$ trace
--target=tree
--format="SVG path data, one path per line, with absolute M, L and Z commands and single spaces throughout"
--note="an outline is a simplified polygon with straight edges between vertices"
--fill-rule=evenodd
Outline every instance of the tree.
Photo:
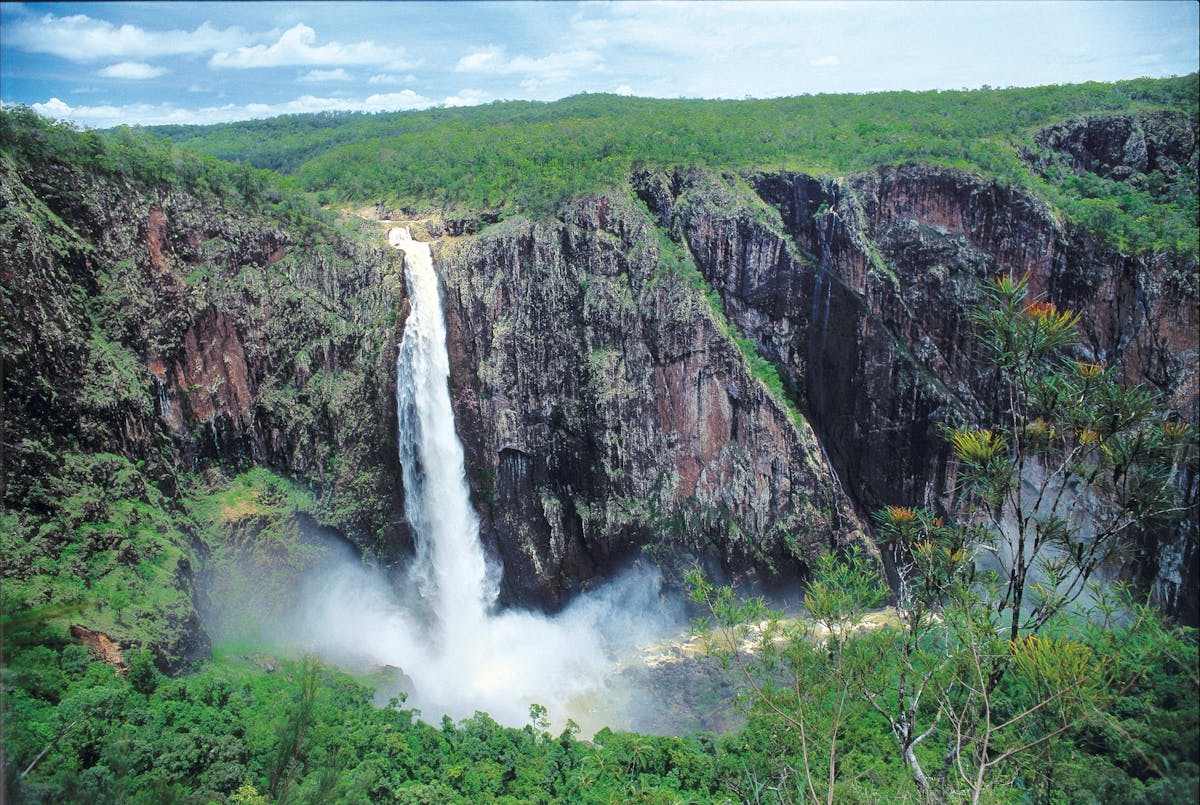
M 1001 402 L 990 422 L 946 429 L 958 466 L 952 517 L 923 507 L 889 506 L 874 514 L 881 548 L 895 569 L 895 622 L 861 636 L 850 631 L 877 599 L 859 554 L 819 561 L 805 604 L 829 635 L 818 640 L 828 662 L 809 664 L 813 631 L 787 634 L 787 649 L 771 649 L 776 636 L 764 632 L 751 657 L 732 651 L 756 699 L 800 732 L 808 797 L 821 799 L 808 761 L 813 737 L 811 690 L 834 690 L 838 708 L 823 720 L 829 757 L 824 798 L 833 797 L 836 738 L 847 696 L 854 696 L 887 724 L 900 757 L 923 801 L 941 801 L 966 795 L 975 803 L 998 780 L 1011 780 L 1054 739 L 1105 710 L 1132 681 L 1113 670 L 1142 667 L 1132 652 L 1148 650 L 1144 641 L 1121 641 L 1114 636 L 1151 627 L 1158 614 L 1125 598 L 1125 620 L 1118 625 L 1110 598 L 1122 596 L 1119 586 L 1085 597 L 1095 573 L 1139 532 L 1180 513 L 1173 479 L 1179 462 L 1195 460 L 1190 426 L 1156 412 L 1156 398 L 1144 388 L 1120 384 L 1111 368 L 1070 357 L 1079 316 L 1028 296 L 1028 279 L 999 278 L 986 284 L 974 316 L 982 351 Z M 712 589 L 696 578 L 693 593 L 722 622 L 757 614 L 753 608 L 738 609 L 729 591 Z M 797 695 L 781 699 L 783 678 L 790 678 Z
M 748 783 L 760 793 L 770 790 L 781 799 L 835 802 L 835 782 L 843 770 L 839 767 L 839 736 L 861 705 L 851 687 L 851 664 L 862 659 L 849 647 L 869 608 L 880 605 L 888 594 L 871 558 L 856 548 L 841 556 L 831 553 L 822 556 L 803 600 L 810 620 L 789 620 L 766 608 L 763 599 L 739 600 L 730 588 L 711 585 L 697 569 L 688 576 L 692 599 L 709 614 L 697 624 L 707 653 L 720 659 L 725 668 L 735 668 L 750 687 L 740 703 L 750 711 L 765 714 L 791 733 L 800 753 L 795 760 L 785 754 L 771 758 L 770 780 L 752 776 Z M 734 781 L 730 785 L 745 799 L 751 799 L 753 793 Z
M 322 671 L 321 665 L 311 656 L 306 656 L 298 671 L 296 682 L 296 698 L 278 728 L 278 743 L 274 757 L 269 769 L 269 795 L 280 801 L 286 801 L 288 790 L 293 780 L 301 776 L 312 742 L 311 732 L 315 722 L 315 704 Z

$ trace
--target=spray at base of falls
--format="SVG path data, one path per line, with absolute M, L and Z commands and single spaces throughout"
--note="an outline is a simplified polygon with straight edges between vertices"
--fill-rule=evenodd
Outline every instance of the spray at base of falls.
M 314 580 L 304 598 L 308 606 L 302 616 L 307 636 L 319 653 L 365 664 L 396 666 L 413 682 L 409 703 L 434 720 L 444 713 L 459 720 L 482 710 L 501 723 L 517 727 L 528 722 L 530 704 L 543 704 L 558 725 L 571 717 L 589 733 L 607 724 L 620 727 L 617 707 L 607 705 L 606 681 L 618 661 L 682 628 L 682 603 L 666 604 L 659 597 L 661 578 L 656 570 L 639 569 L 580 597 L 556 617 L 524 611 L 493 612 L 500 570 L 490 565 L 479 541 L 479 523 L 469 501 L 461 444 L 456 435 L 448 386 L 448 356 L 438 281 L 427 244 L 412 240 L 406 228 L 389 232 L 389 244 L 405 251 L 405 272 L 411 306 L 397 360 L 398 441 L 404 481 L 406 513 L 416 535 L 417 555 L 409 575 L 419 595 L 405 595 L 382 572 L 346 563 Z

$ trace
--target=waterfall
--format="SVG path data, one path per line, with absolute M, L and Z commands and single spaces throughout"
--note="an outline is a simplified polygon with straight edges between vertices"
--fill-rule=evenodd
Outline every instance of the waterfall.
M 406 511 L 417 543 L 416 579 L 437 623 L 435 635 L 469 635 L 479 630 L 497 594 L 497 574 L 490 571 L 480 543 L 478 520 L 470 504 L 461 443 L 457 438 L 448 386 L 449 368 L 445 327 L 438 283 L 428 243 L 413 241 L 407 228 L 393 228 L 389 234 L 389 244 L 404 251 L 404 266 L 411 308 L 399 349 L 396 383 L 399 457 L 402 464 Z
M 630 687 L 619 695 L 608 687 L 620 660 L 637 662 L 639 650 L 678 630 L 685 621 L 680 606 L 660 599 L 661 575 L 653 567 L 634 567 L 609 583 L 591 589 L 554 617 L 517 609 L 494 611 L 500 569 L 490 565 L 479 541 L 479 520 L 470 505 L 462 445 L 457 438 L 448 384 L 449 364 L 439 286 L 428 244 L 414 241 L 406 228 L 392 228 L 387 242 L 403 252 L 410 309 L 397 359 L 398 450 L 402 468 L 406 514 L 414 533 L 418 553 L 405 581 L 358 562 L 340 562 L 313 575 L 306 584 L 293 629 L 323 655 L 367 667 L 402 669 L 408 701 L 434 720 L 442 714 L 464 719 L 481 709 L 503 724 L 520 726 L 528 722 L 531 703 L 546 705 L 559 727 L 571 716 L 587 730 L 623 722 L 625 712 L 654 713 L 658 704 Z M 637 707 L 627 703 L 639 695 Z

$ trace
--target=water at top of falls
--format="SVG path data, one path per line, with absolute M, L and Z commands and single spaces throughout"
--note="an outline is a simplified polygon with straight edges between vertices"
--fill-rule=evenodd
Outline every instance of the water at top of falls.
M 409 227 L 394 227 L 389 231 L 388 240 L 390 245 L 397 248 L 401 248 L 404 243 L 409 242 L 414 242 L 411 236 Z
M 480 544 L 478 519 L 470 504 L 462 447 L 456 433 L 448 385 L 449 369 L 445 327 L 438 282 L 428 243 L 412 240 L 407 228 L 396 227 L 389 232 L 389 244 L 405 251 L 404 264 L 411 310 L 405 325 L 397 362 L 398 446 L 403 471 L 406 511 L 417 542 L 418 554 L 415 569 L 419 585 L 442 634 L 463 634 L 479 626 L 496 596 L 497 582 Z

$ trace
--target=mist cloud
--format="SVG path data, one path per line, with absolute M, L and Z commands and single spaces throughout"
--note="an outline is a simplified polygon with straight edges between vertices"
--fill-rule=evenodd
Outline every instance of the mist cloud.
M 653 569 L 636 569 L 575 602 L 556 617 L 516 609 L 489 616 L 481 634 L 440 636 L 412 600 L 405 602 L 381 573 L 346 563 L 307 581 L 303 607 L 289 627 L 320 655 L 360 666 L 390 666 L 400 669 L 414 684 L 408 704 L 419 708 L 429 721 L 446 714 L 458 720 L 482 710 L 501 723 L 516 727 L 527 723 L 530 704 L 544 704 L 559 725 L 569 717 L 593 731 L 620 716 L 604 704 L 610 699 L 609 678 L 620 660 L 627 660 L 639 648 L 680 630 L 685 622 L 680 605 L 660 601 L 661 577 Z

